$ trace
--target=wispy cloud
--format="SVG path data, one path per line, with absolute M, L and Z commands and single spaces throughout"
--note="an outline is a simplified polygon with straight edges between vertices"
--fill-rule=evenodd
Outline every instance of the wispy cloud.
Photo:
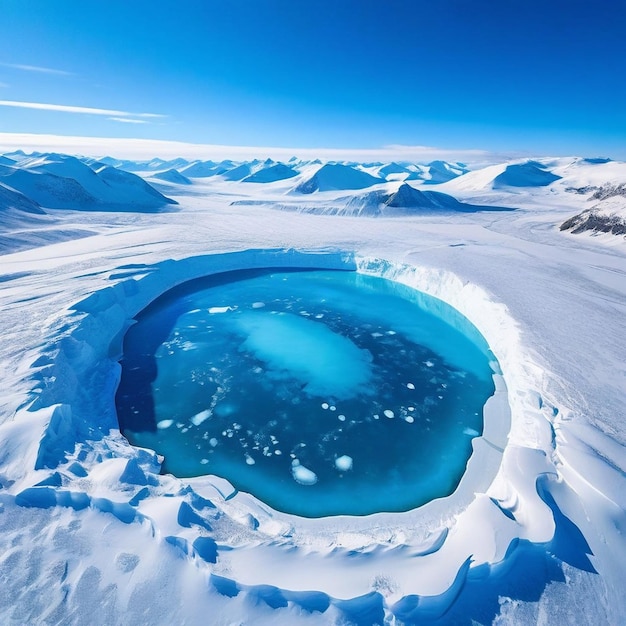
M 135 113 L 119 110 L 67 105 L 7 100 L 0 100 L 0 106 L 28 109 L 53 111 L 71 113 L 98 115 L 106 116 L 112 118 L 144 118 L 148 119 L 159 118 L 165 118 L 165 115 L 152 113 Z M 125 121 L 132 121 L 128 119 Z
M 7 88 L 10 86 L 6 83 L 0 82 L 0 88 Z
M 4 63 L 0 63 L 0 66 L 29 72 L 42 73 L 51 75 L 66 76 L 70 76 L 74 75 L 73 73 L 68 71 L 52 68 L 23 64 Z
M 144 119 L 140 119 L 120 117 L 108 117 L 109 120 L 118 122 L 136 124 L 144 124 L 149 123 Z
M 111 138 L 14 133 L 0 133 L 0 152 L 21 149 L 28 151 L 54 151 L 98 157 L 110 155 L 120 158 L 139 159 L 150 159 L 155 157 L 170 158 L 182 157 L 190 159 L 223 159 L 228 158 L 239 160 L 268 157 L 285 160 L 294 155 L 303 159 L 348 160 L 364 162 L 401 160 L 420 163 L 437 159 L 465 162 L 474 166 L 495 163 L 508 159 L 529 156 L 518 152 L 498 153 L 481 150 L 450 149 L 422 146 L 388 146 L 380 148 L 360 149 L 293 148 L 258 146 L 232 146 L 134 138 Z

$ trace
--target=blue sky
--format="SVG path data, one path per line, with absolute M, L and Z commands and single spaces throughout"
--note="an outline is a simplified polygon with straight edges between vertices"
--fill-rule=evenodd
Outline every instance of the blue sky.
M 451 151 L 478 150 L 504 153 L 604 155 L 626 159 L 626 0 L 475 0 L 377 0 L 227 0 L 129 1 L 87 2 L 83 0 L 3 0 L 0 24 L 0 132 L 148 139 L 209 144 L 325 149 L 330 148 L 374 149 L 389 145 L 432 146 Z M 61 109 L 33 108 L 43 104 L 59 105 Z

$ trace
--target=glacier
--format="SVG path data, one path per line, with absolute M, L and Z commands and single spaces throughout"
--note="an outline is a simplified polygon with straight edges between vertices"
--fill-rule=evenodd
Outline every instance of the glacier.
M 626 287 L 626 250 L 621 235 L 560 232 L 559 224 L 587 207 L 592 191 L 577 193 L 569 190 L 624 183 L 624 164 L 564 158 L 536 160 L 556 177 L 551 182 L 529 169 L 513 169 L 514 185 L 493 184 L 512 162 L 468 172 L 429 187 L 473 206 L 504 207 L 510 211 L 413 210 L 391 217 L 341 216 L 328 211 L 347 189 L 318 190 L 305 197 L 321 213 L 275 210 L 273 204 L 299 202 L 290 192 L 299 181 L 296 177 L 265 183 L 232 181 L 216 175 L 195 179 L 183 163 L 176 166 L 192 185 L 150 178 L 155 171 L 138 164 L 134 170 L 180 204 L 145 212 L 54 209 L 1 181 L 11 206 L 3 205 L 1 287 L 3 343 L 0 347 L 0 522 L 4 579 L 0 610 L 4 623 L 302 623 L 538 623 L 547 621 L 621 624 L 626 612 L 621 586 L 626 558 L 623 421 Z M 169 288 L 213 273 L 246 268 L 315 266 L 383 277 L 436 297 L 461 312 L 486 339 L 500 365 L 495 395 L 485 408 L 484 426 L 457 492 L 409 512 L 308 519 L 278 513 L 214 475 L 182 480 L 160 472 L 162 460 L 151 450 L 132 447 L 119 431 L 114 403 L 123 338 L 136 314 Z

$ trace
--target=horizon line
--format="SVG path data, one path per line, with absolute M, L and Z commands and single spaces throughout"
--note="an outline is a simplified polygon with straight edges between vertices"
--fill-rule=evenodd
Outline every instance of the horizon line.
M 477 164 L 488 164 L 519 158 L 546 156 L 555 156 L 533 154 L 523 151 L 498 152 L 479 149 L 452 149 L 429 146 L 392 144 L 371 148 L 331 148 L 260 146 L 250 146 L 194 143 L 180 141 L 152 139 L 97 137 L 66 135 L 0 132 L 0 150 L 5 151 L 27 150 L 44 152 L 51 151 L 97 158 L 107 156 L 123 159 L 184 158 L 193 160 L 214 158 L 251 159 L 265 157 L 276 159 L 289 159 L 294 156 L 301 159 L 349 160 L 359 162 L 382 161 L 400 161 L 416 162 L 443 160 Z

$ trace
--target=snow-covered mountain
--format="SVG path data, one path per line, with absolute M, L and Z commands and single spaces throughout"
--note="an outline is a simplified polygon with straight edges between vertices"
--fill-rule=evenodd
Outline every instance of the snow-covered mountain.
M 0 182 L 0 211 L 4 219 L 7 213 L 12 212 L 32 214 L 44 214 L 43 209 L 35 202 L 23 194 L 8 187 Z
M 441 214 L 457 212 L 468 212 L 502 210 L 503 208 L 489 205 L 476 205 L 459 201 L 451 195 L 436 191 L 418 189 L 405 182 L 393 182 L 377 185 L 375 189 L 356 193 L 317 204 L 296 202 L 276 204 L 276 208 L 314 214 L 353 216 L 386 217 L 437 213 Z
M 242 182 L 261 183 L 271 183 L 291 178 L 298 175 L 298 171 L 292 167 L 289 166 L 282 163 L 270 163 L 257 170 L 257 171 L 242 179 Z
M 158 192 L 139 176 L 111 166 L 98 164 L 96 171 L 75 157 L 56 154 L 47 154 L 41 156 L 25 158 L 13 165 L 0 165 L 0 181 L 6 186 L 20 192 L 43 207 L 54 209 L 103 210 L 114 208 L 118 210 L 154 210 L 177 203 Z
M 177 170 L 173 168 L 160 172 L 153 175 L 153 178 L 172 183 L 184 185 L 188 185 L 192 184 L 191 180 L 182 174 Z
M 231 161 L 223 161 L 219 163 L 209 160 L 205 161 L 199 161 L 177 168 L 180 173 L 189 178 L 206 178 L 222 174 L 232 169 L 236 165 Z
M 384 179 L 380 178 L 359 170 L 351 166 L 338 163 L 328 163 L 305 171 L 302 179 L 293 189 L 293 193 L 304 194 L 311 194 L 318 191 L 327 191 L 357 189 L 361 189 L 384 182 Z
M 122 160 L 111 157 L 94 158 L 52 154 L 27 154 L 18 151 L 0 156 L 0 181 L 7 188 L 21 192 L 25 197 L 46 208 L 100 209 L 125 207 L 130 210 L 156 210 L 172 202 L 151 186 L 149 181 L 169 183 L 158 188 L 174 194 L 177 185 L 201 184 L 235 197 L 231 202 L 243 205 L 261 204 L 278 208 L 316 213 L 352 215 L 398 215 L 410 212 L 483 210 L 487 208 L 517 208 L 521 195 L 572 204 L 572 210 L 563 230 L 579 232 L 588 229 L 621 234 L 621 206 L 619 200 L 605 202 L 609 196 L 621 195 L 626 177 L 626 164 L 605 158 L 561 157 L 511 160 L 473 170 L 460 163 L 433 161 L 428 163 L 382 162 L 373 163 L 302 161 L 294 157 L 287 163 L 257 159 L 245 161 L 221 160 L 154 159 L 143 161 Z M 289 201 L 290 197 L 307 197 L 306 203 Z M 240 183 L 257 183 L 252 190 Z
M 595 189 L 587 201 L 596 202 L 593 206 L 568 219 L 560 226 L 560 230 L 571 230 L 572 233 L 577 234 L 587 231 L 595 233 L 609 233 L 615 235 L 626 235 L 626 182 L 618 185 L 607 184 Z
M 446 189 L 452 191 L 479 191 L 512 188 L 524 188 L 545 187 L 562 177 L 553 172 L 545 165 L 536 160 L 527 160 L 520 162 L 498 164 L 469 172 L 457 177 L 444 181 Z
M 426 167 L 426 173 L 423 177 L 426 184 L 440 184 L 454 179 L 465 174 L 469 171 L 465 165 L 460 163 L 450 163 L 441 160 L 437 160 L 429 163 Z
M 521 159 L 504 162 L 473 170 L 442 184 L 441 188 L 451 193 L 460 192 L 508 191 L 515 194 L 533 189 L 538 192 L 547 189 L 580 193 L 591 193 L 601 186 L 609 184 L 618 184 L 626 179 L 626 163 L 604 159 L 591 159 L 576 157 Z

